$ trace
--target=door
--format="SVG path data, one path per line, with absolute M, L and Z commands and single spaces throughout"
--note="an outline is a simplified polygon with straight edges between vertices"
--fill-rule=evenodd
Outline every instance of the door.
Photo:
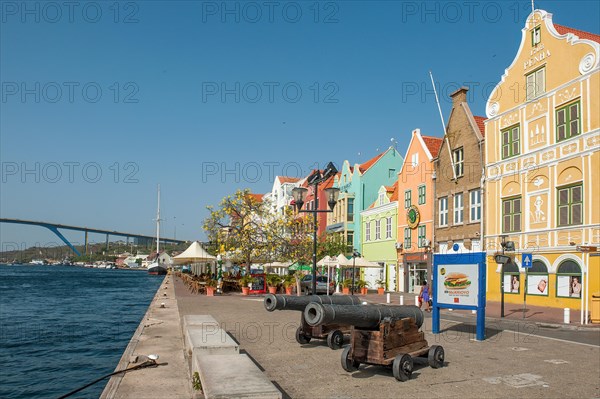
M 409 291 L 407 292 L 414 293 L 419 293 L 421 287 L 425 281 L 427 281 L 427 263 L 409 263 Z

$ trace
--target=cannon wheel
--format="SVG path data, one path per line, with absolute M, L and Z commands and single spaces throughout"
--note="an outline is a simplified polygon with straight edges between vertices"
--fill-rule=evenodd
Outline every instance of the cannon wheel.
M 303 332 L 302 327 L 298 327 L 298 328 L 296 331 L 295 337 L 298 343 L 301 344 L 306 344 L 310 342 L 311 338 L 312 337 L 308 336 Z
M 344 339 L 344 337 L 343 333 L 339 330 L 334 330 L 329 333 L 327 337 L 327 343 L 330 348 L 334 350 L 342 347 Z
M 436 345 L 432 345 L 428 352 L 428 362 L 431 368 L 439 368 L 443 367 L 444 363 L 444 350 L 442 346 Z
M 404 382 L 410 379 L 413 369 L 413 361 L 411 356 L 407 354 L 400 354 L 395 357 L 393 362 L 392 369 L 394 377 L 399 381 Z
M 341 364 L 343 369 L 348 372 L 356 371 L 359 367 L 360 363 L 349 358 L 349 354 L 351 347 L 352 346 L 348 346 L 343 350 L 341 358 Z

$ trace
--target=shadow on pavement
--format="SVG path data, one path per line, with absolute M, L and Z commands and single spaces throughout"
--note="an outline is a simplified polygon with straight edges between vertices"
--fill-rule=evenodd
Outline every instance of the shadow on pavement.
M 441 329 L 440 332 L 442 334 L 449 331 L 463 333 L 468 334 L 474 336 L 476 335 L 476 326 L 472 324 L 461 323 L 459 324 L 453 324 L 447 327 Z M 503 330 L 497 328 L 489 327 L 485 327 L 485 334 L 487 340 L 497 335 L 502 333 Z

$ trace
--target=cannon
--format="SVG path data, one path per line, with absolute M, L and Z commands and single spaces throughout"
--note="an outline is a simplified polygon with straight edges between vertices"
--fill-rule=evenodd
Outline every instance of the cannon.
M 343 305 L 310 303 L 306 308 L 304 314 L 307 324 L 315 326 L 325 323 L 346 323 L 352 325 L 350 345 L 343 350 L 341 358 L 341 364 L 343 369 L 348 372 L 358 370 L 360 364 L 366 364 L 386 366 L 392 368 L 392 373 L 398 381 L 407 381 L 410 377 L 414 368 L 413 357 L 426 357 L 429 365 L 433 368 L 444 367 L 444 350 L 441 346 L 435 345 L 429 346 L 424 336 L 424 332 L 418 330 L 423 324 L 424 316 L 421 310 L 415 306 L 394 306 L 372 305 L 357 307 Z
M 298 343 L 303 344 L 309 343 L 312 338 L 326 340 L 328 345 L 332 349 L 340 349 L 344 340 L 344 334 L 349 334 L 352 326 L 339 323 L 334 323 L 322 324 L 318 326 L 311 326 L 305 322 L 304 311 L 307 305 L 311 303 L 330 304 L 341 304 L 354 307 L 362 304 L 358 297 L 345 295 L 325 296 L 314 295 L 308 296 L 294 296 L 269 294 L 265 296 L 264 305 L 267 311 L 282 310 L 293 310 L 301 312 L 301 323 L 297 330 L 295 336 Z
M 329 304 L 309 303 L 304 310 L 304 317 L 307 323 L 311 326 L 317 326 L 323 324 L 337 323 L 348 324 L 357 327 L 368 329 L 376 329 L 385 318 L 396 319 L 409 318 L 413 318 L 418 327 L 422 325 L 424 318 L 423 312 L 416 306 L 411 305 L 397 306 L 373 305 L 359 307 L 335 304 Z
M 304 311 L 307 305 L 311 303 L 331 304 L 348 305 L 360 305 L 361 301 L 359 297 L 347 295 L 342 295 L 322 296 L 318 295 L 300 296 L 282 295 L 266 294 L 264 301 L 264 305 L 267 311 L 282 310 L 289 310 Z

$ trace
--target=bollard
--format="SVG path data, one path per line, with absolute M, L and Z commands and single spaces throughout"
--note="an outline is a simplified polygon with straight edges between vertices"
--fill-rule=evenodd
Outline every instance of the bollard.
M 419 306 L 419 296 L 415 296 L 414 298 L 415 306 Z
M 473 309 L 471 311 L 472 314 L 476 314 L 477 311 Z
M 404 296 L 402 295 L 400 295 L 400 305 L 404 305 Z
M 564 324 L 570 324 L 570 308 L 564 308 L 564 312 L 563 321 Z
M 386 295 L 386 303 L 389 304 L 391 303 L 391 297 L 390 295 L 392 294 L 388 293 Z

